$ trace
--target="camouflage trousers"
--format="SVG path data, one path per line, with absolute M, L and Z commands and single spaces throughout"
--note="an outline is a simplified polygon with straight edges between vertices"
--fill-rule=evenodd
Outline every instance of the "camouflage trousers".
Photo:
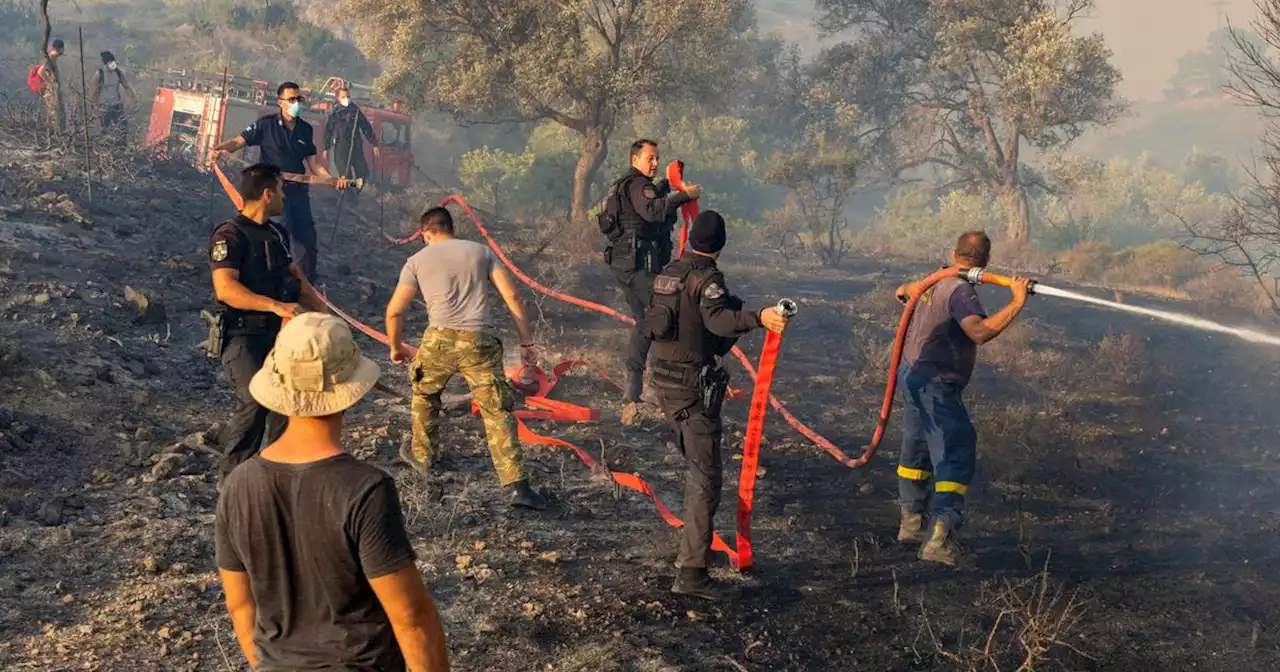
M 517 434 L 517 423 L 512 411 L 514 404 L 514 392 L 503 371 L 503 346 L 499 339 L 488 333 L 429 327 L 424 334 L 420 348 L 410 366 L 410 376 L 413 393 L 411 412 L 413 429 L 412 448 L 415 459 L 429 466 L 439 443 L 439 417 L 442 393 L 454 373 L 460 373 L 470 389 L 483 421 L 492 460 L 501 485 L 506 486 L 525 478 L 523 457 Z

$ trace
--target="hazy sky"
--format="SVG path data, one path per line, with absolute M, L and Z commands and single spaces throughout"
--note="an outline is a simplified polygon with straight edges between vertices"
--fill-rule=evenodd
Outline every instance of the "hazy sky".
M 1081 29 L 1101 31 L 1114 54 L 1113 62 L 1123 73 L 1122 95 L 1135 100 L 1162 98 L 1164 87 L 1174 71 L 1177 59 L 1186 52 L 1204 48 L 1208 35 L 1220 26 L 1220 14 L 1230 18 L 1233 26 L 1246 28 L 1256 15 L 1254 0 L 1095 0 L 1095 7 L 1090 18 L 1081 22 Z
M 1180 56 L 1188 52 L 1203 49 L 1209 34 L 1225 23 L 1227 16 L 1236 27 L 1246 27 L 1256 16 L 1254 0 L 1095 0 L 1095 7 L 1088 18 L 1080 22 L 1079 29 L 1086 32 L 1101 31 L 1114 54 L 1114 62 L 1124 76 L 1120 94 L 1132 100 L 1159 100 Z M 813 55 L 822 44 L 814 38 L 815 0 L 758 0 L 758 14 L 761 27 L 764 31 L 778 30 L 786 37 L 801 44 L 806 54 Z

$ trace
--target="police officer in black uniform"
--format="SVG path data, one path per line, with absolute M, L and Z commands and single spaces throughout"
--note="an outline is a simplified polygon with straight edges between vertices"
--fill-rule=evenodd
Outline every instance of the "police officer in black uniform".
M 648 335 L 653 339 L 653 385 L 664 413 L 677 434 L 678 445 L 687 462 L 681 540 L 677 561 L 678 573 L 671 592 L 716 600 L 720 592 L 706 570 L 713 532 L 712 519 L 720 501 L 722 481 L 721 446 L 722 434 L 721 407 L 728 385 L 728 375 L 718 362 L 742 335 L 761 327 L 782 333 L 789 318 L 777 307 L 746 311 L 741 300 L 729 293 L 716 261 L 726 242 L 725 220 L 715 211 L 710 210 L 700 213 L 691 226 L 688 255 L 666 266 L 655 278 L 651 302 L 644 321 Z
M 281 212 L 283 204 L 281 169 L 261 162 L 242 171 L 239 192 L 245 203 L 238 217 L 218 225 L 211 236 L 209 256 L 215 297 L 223 309 L 212 321 L 207 347 L 212 355 L 220 357 L 228 379 L 235 388 L 236 405 L 231 417 L 216 438 L 225 455 L 219 470 L 220 480 L 241 462 L 253 456 L 261 446 L 264 434 L 273 442 L 284 429 L 285 419 L 261 407 L 249 393 L 249 381 L 262 365 L 285 318 L 295 317 L 306 309 L 325 310 L 290 255 L 288 234 L 267 219 Z
M 643 386 L 644 371 L 650 343 L 641 324 L 652 290 L 654 276 L 671 261 L 672 253 L 671 230 L 676 220 L 679 206 L 700 196 L 702 190 L 696 185 L 687 185 L 683 191 L 662 193 L 652 179 L 658 172 L 659 156 L 657 142 L 640 138 L 631 145 L 631 171 L 612 184 L 598 222 L 600 229 L 609 239 L 604 258 L 613 271 L 637 324 L 630 337 L 626 359 L 627 379 L 624 391 L 623 423 L 628 425 L 636 423 Z

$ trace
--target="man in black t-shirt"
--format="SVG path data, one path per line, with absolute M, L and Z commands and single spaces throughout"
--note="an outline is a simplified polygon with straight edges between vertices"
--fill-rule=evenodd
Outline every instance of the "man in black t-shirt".
M 405 529 L 394 482 L 389 475 L 346 454 L 339 444 L 344 411 L 359 401 L 375 384 L 379 376 L 378 365 L 360 354 L 346 325 L 331 315 L 306 313 L 291 320 L 280 332 L 273 350 L 250 384 L 251 393 L 265 407 L 290 419 L 282 437 L 232 472 L 218 501 L 216 519 L 216 560 L 237 638 L 250 666 L 258 672 L 309 670 L 361 672 L 446 672 L 449 668 L 441 622 L 415 565 L 416 556 Z
M 960 277 L 950 277 L 933 284 L 920 298 L 905 339 L 898 375 L 903 397 L 903 440 L 898 469 L 901 517 L 898 539 L 903 542 L 921 542 L 920 559 L 955 566 L 971 559 L 958 542 L 957 532 L 963 522 L 964 499 L 975 471 L 977 434 L 961 398 L 976 362 L 976 348 L 1001 334 L 1024 308 L 1028 293 L 1028 279 L 1015 277 L 1011 290 L 1014 299 L 996 314 L 987 317 L 973 285 Z M 961 269 L 985 267 L 990 259 L 991 240 L 981 231 L 962 233 L 952 253 L 953 264 Z M 904 284 L 894 292 L 904 303 L 913 284 Z M 925 526 L 931 512 L 932 524 Z

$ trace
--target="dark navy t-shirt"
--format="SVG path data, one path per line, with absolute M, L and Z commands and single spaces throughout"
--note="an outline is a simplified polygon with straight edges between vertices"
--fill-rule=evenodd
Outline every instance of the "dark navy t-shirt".
M 970 316 L 986 317 L 974 286 L 960 278 L 947 278 L 938 282 L 923 295 L 917 305 L 904 344 L 903 359 L 913 370 L 964 386 L 969 382 L 976 360 L 976 345 L 962 329 L 959 322 Z
M 256 146 L 260 148 L 262 162 L 279 167 L 282 171 L 301 174 L 305 172 L 305 158 L 317 154 L 313 133 L 313 127 L 303 119 L 297 117 L 292 131 L 286 127 L 279 112 L 261 117 L 239 134 L 244 139 L 246 146 Z

